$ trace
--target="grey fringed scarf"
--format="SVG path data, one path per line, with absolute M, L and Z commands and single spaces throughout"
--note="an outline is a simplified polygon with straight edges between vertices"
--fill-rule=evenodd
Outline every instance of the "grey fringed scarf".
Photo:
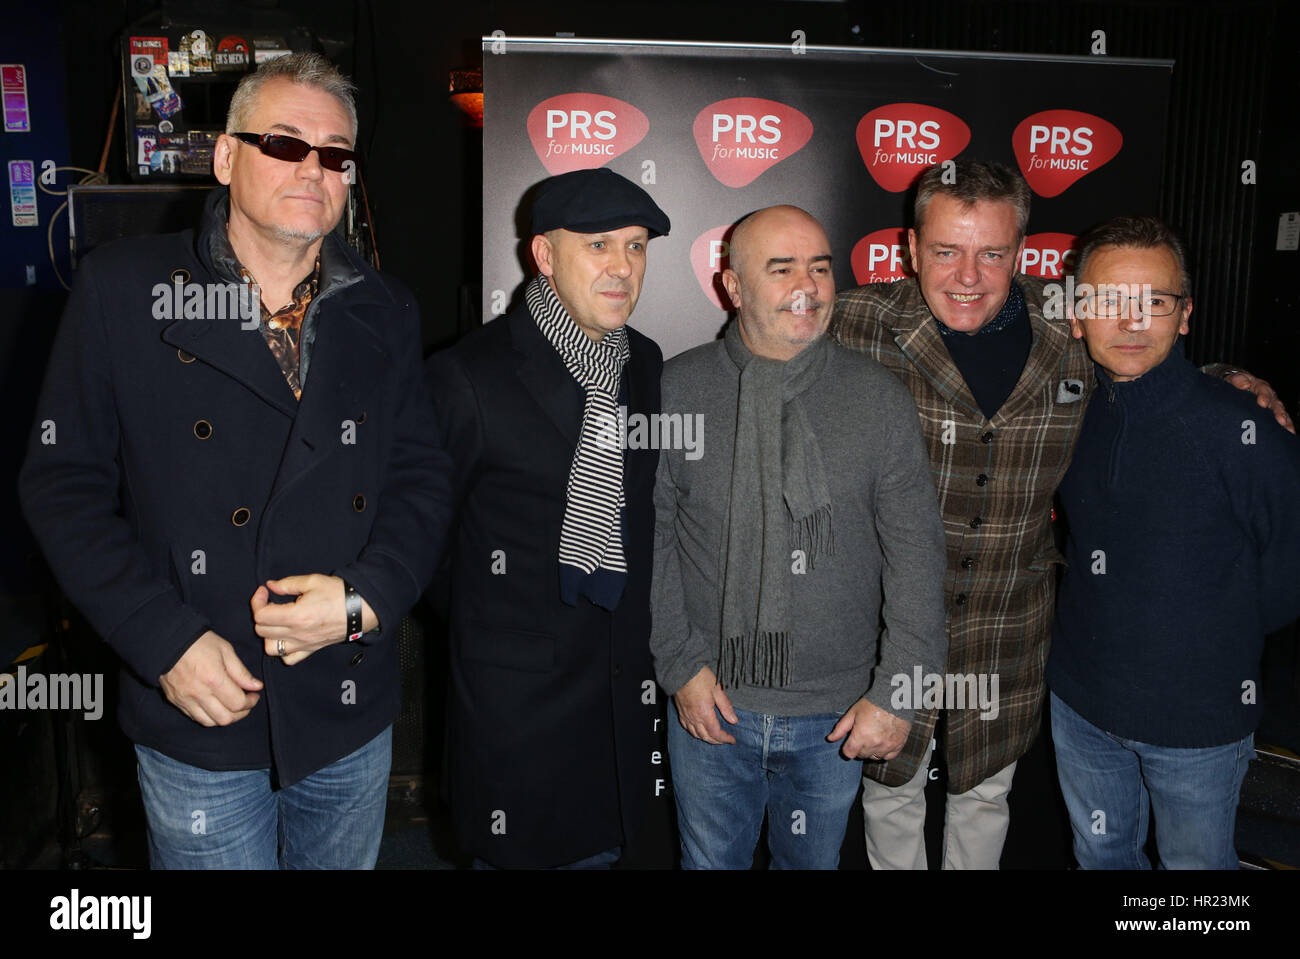
M 788 362 L 756 356 L 743 344 L 736 320 L 725 331 L 725 348 L 740 372 L 730 497 L 723 539 L 721 634 L 717 675 L 726 689 L 743 685 L 786 686 L 792 676 L 791 603 L 792 550 L 802 550 L 810 568 L 820 556 L 834 554 L 830 497 L 821 452 L 800 398 L 824 369 L 831 345 L 823 335 Z

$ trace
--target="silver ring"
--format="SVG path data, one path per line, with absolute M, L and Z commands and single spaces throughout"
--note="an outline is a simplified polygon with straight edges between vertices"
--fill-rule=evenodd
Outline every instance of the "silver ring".
M 277 639 L 277 657 L 283 658 L 285 654 L 284 646 L 284 642 L 282 638 Z

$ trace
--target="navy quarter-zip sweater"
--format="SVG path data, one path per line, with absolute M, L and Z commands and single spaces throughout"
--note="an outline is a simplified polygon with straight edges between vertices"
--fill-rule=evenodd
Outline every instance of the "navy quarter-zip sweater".
M 1201 373 L 1184 358 L 1181 338 L 1163 362 L 1136 380 L 1116 383 L 1101 369 L 1070 468 L 1059 490 L 1070 529 L 1067 573 L 1060 592 L 1047 675 L 1049 687 L 1077 713 L 1117 737 L 1168 747 L 1207 747 L 1240 740 L 1257 728 L 1259 669 L 1264 636 L 1300 615 L 1300 440 L 1283 430 L 1251 394 Z

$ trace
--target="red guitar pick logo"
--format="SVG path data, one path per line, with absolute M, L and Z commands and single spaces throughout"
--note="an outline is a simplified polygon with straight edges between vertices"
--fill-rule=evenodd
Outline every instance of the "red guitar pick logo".
M 970 129 L 959 117 L 935 107 L 914 103 L 895 103 L 879 107 L 866 114 L 857 124 L 856 139 L 860 153 L 869 173 L 879 186 L 890 192 L 901 192 L 909 188 L 926 168 L 956 157 L 970 143 Z
M 1059 279 L 1068 273 L 1072 273 L 1076 251 L 1073 248 L 1077 238 L 1074 234 L 1058 233 L 1038 233 L 1027 236 L 1018 266 L 1021 273 L 1051 280 Z
M 1118 128 L 1098 116 L 1072 110 L 1048 110 L 1027 117 L 1017 125 L 1012 135 L 1013 147 L 1019 167 L 1034 193 L 1046 198 L 1058 196 L 1082 177 L 1109 162 L 1120 150 L 1124 139 Z
M 696 144 L 705 163 L 716 179 L 726 186 L 735 188 L 747 186 L 768 169 L 791 156 L 808 143 L 813 133 L 813 124 L 804 114 L 784 104 L 766 99 L 741 97 L 718 101 L 704 108 L 695 118 L 693 129 Z
M 629 150 L 646 137 L 650 123 L 644 113 L 629 103 L 605 95 L 589 93 L 570 93 L 556 96 L 540 102 L 530 111 L 527 121 L 528 135 L 539 158 L 548 173 L 556 175 L 580 169 L 597 168 Z
M 713 305 L 726 312 L 731 312 L 734 308 L 722 285 L 720 274 L 730 266 L 729 251 L 729 242 L 733 227 L 729 224 L 708 229 L 692 243 L 689 256 L 693 270 L 703 292 Z
M 878 282 L 892 282 L 914 275 L 905 230 L 900 227 L 879 230 L 861 238 L 854 246 L 850 255 L 850 263 L 856 281 L 859 285 Z

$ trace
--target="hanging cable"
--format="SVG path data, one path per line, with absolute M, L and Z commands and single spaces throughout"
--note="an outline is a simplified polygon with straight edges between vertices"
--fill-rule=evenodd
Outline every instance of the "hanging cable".
M 56 277 L 65 290 L 71 290 L 58 268 L 53 245 L 53 229 L 60 215 L 69 206 L 66 198 L 50 217 L 47 232 L 47 244 L 51 266 Z M 93 171 L 85 168 L 73 166 L 60 166 L 53 168 L 53 172 L 64 171 L 72 171 L 86 174 L 76 185 L 106 184 L 108 180 L 107 174 L 101 171 Z M 49 195 L 67 197 L 67 190 L 48 189 L 43 180 L 46 173 L 43 169 L 38 185 L 43 192 Z

